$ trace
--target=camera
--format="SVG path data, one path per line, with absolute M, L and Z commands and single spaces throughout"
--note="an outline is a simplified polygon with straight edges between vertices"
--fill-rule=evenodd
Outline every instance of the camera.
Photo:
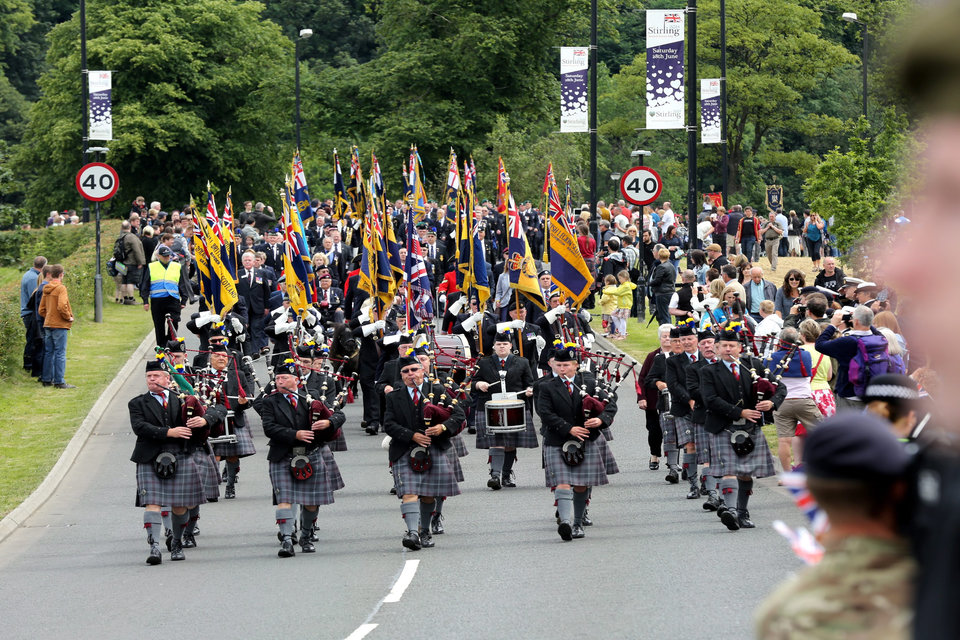
M 797 311 L 798 315 L 805 315 L 805 314 L 807 310 L 807 306 L 805 305 L 799 305 Z

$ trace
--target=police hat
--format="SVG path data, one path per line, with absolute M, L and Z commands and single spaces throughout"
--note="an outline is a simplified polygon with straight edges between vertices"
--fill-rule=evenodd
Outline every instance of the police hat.
M 169 247 L 165 245 L 161 245 L 157 250 L 157 255 L 161 257 L 173 257 L 173 251 Z
M 398 358 L 398 370 L 402 371 L 406 367 L 413 365 L 419 365 L 419 361 L 414 357 L 409 355 Z
M 281 363 L 275 365 L 274 370 L 275 375 L 286 374 L 288 375 L 299 376 L 299 368 L 293 359 L 287 358 Z
M 866 403 L 875 400 L 894 400 L 909 401 L 919 399 L 918 387 L 915 381 L 908 376 L 900 374 L 883 374 L 870 379 L 862 398 Z
M 166 351 L 170 353 L 180 353 L 185 354 L 187 351 L 185 343 L 183 338 L 178 338 L 173 340 L 169 340 L 166 344 Z
M 804 469 L 808 476 L 828 479 L 847 480 L 864 480 L 878 478 L 894 478 L 903 473 L 910 463 L 910 455 L 894 435 L 888 423 L 872 414 L 857 412 L 842 412 L 823 421 L 807 436 L 804 448 Z

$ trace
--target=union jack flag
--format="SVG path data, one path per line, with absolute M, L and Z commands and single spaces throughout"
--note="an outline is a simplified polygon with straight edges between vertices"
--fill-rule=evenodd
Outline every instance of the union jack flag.
M 681 15 L 677 13 L 672 14 L 665 14 L 664 18 L 664 22 L 677 23 L 681 21 Z
M 406 280 L 411 300 L 408 300 L 408 308 L 417 322 L 429 322 L 434 316 L 431 288 L 426 264 L 423 258 L 419 237 L 414 228 L 414 217 L 411 211 L 407 213 L 407 253 L 404 278 Z
M 219 240 L 223 243 L 223 235 L 216 208 L 214 197 L 210 188 L 210 184 L 208 181 L 208 199 L 205 217 L 207 222 L 215 233 Z

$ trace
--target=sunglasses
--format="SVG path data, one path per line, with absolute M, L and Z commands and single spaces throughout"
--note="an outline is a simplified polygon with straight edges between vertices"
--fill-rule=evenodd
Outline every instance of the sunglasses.
M 800 279 L 795 277 L 792 277 L 788 278 L 788 281 L 795 281 L 799 282 L 800 280 Z

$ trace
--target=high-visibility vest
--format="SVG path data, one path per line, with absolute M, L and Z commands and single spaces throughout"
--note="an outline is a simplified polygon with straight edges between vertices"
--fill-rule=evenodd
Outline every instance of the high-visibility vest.
M 179 283 L 181 268 L 180 263 L 171 260 L 165 268 L 161 261 L 157 260 L 149 264 L 150 282 L 150 298 L 172 297 L 180 301 Z

